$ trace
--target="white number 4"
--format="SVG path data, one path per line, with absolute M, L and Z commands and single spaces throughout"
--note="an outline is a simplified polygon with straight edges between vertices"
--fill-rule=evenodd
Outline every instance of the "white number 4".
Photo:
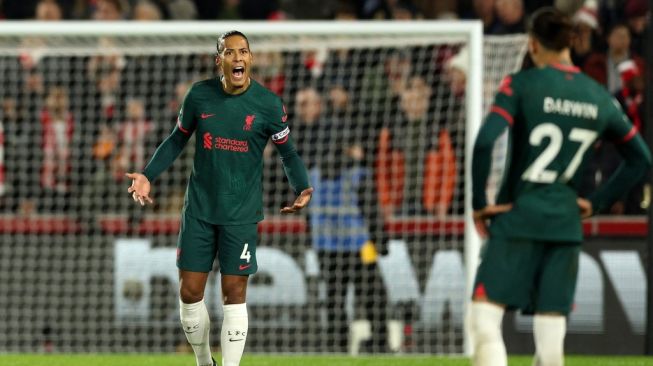
M 531 133 L 529 139 L 529 143 L 533 146 L 540 146 L 545 138 L 549 138 L 549 143 L 545 149 L 525 171 L 522 176 L 524 180 L 536 183 L 553 183 L 558 177 L 558 171 L 546 169 L 550 164 L 558 155 L 562 147 L 563 141 L 563 134 L 559 127 L 552 123 L 543 123 L 535 128 Z M 578 128 L 573 128 L 570 132 L 568 137 L 570 141 L 578 142 L 580 145 L 577 151 L 567 166 L 561 177 L 561 182 L 567 182 L 573 177 L 580 164 L 585 153 L 597 137 L 597 132 L 590 130 Z
M 240 259 L 245 259 L 248 264 L 250 261 L 251 255 L 249 250 L 248 252 L 248 243 L 245 243 L 243 249 L 243 250 L 240 256 Z

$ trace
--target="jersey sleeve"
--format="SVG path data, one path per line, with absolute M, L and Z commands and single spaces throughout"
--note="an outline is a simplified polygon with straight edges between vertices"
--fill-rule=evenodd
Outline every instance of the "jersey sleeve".
M 285 173 L 295 193 L 298 194 L 310 187 L 306 168 L 297 151 L 291 136 L 289 127 L 287 121 L 288 118 L 285 107 L 281 99 L 277 99 L 272 111 L 270 114 L 270 119 L 267 124 L 267 132 L 275 146 L 279 152 L 281 158 Z
M 608 118 L 606 130 L 604 132 L 604 138 L 613 141 L 623 161 L 617 169 L 606 182 L 599 187 L 589 198 L 592 203 L 593 211 L 598 213 L 608 208 L 621 196 L 641 180 L 650 169 L 652 160 L 650 151 L 636 127 L 632 125 L 617 101 L 610 104 L 610 109 L 606 116 Z
M 197 125 L 196 110 L 192 95 L 193 88 L 191 87 L 187 93 L 185 97 L 179 112 L 177 120 L 176 128 L 178 128 L 180 132 L 189 136 L 195 131 Z
M 144 169 L 143 173 L 148 179 L 151 182 L 170 166 L 179 155 L 187 143 L 196 127 L 195 108 L 192 102 L 191 92 L 192 87 L 185 97 L 175 125 L 169 136 L 161 143 Z
M 486 123 L 489 121 L 502 123 L 506 123 L 510 126 L 512 126 L 514 122 L 514 117 L 518 111 L 518 92 L 516 84 L 514 80 L 515 76 L 513 75 L 508 75 L 501 82 L 492 105 L 486 118 Z
M 504 78 L 500 85 L 494 101 L 478 134 L 474 146 L 472 160 L 472 205 L 474 210 L 478 210 L 487 206 L 486 188 L 488 179 L 490 174 L 492 152 L 496 140 L 500 137 L 507 127 L 513 125 L 513 116 L 518 112 L 518 97 L 516 93 L 512 74 Z
M 290 138 L 290 129 L 287 122 L 287 115 L 285 106 L 281 100 L 278 98 L 271 112 L 271 117 L 267 124 L 267 132 L 274 144 L 279 145 L 284 145 Z
M 631 122 L 625 113 L 617 100 L 613 98 L 611 102 L 607 103 L 608 109 L 606 114 L 607 122 L 603 137 L 607 140 L 611 141 L 616 144 L 622 144 L 628 142 L 636 136 L 638 132 L 636 127 Z

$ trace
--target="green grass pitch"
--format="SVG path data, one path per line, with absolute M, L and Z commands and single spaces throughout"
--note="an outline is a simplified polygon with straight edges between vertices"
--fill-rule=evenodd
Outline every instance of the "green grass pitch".
M 100 354 L 96 355 L 76 354 L 70 355 L 64 354 L 40 355 L 6 354 L 0 356 L 0 365 L 5 366 L 195 366 L 193 355 L 163 354 Z M 359 357 L 337 356 L 308 356 L 246 355 L 241 362 L 241 366 L 390 366 L 467 366 L 471 365 L 469 359 L 462 357 L 408 356 L 392 357 L 363 356 Z M 583 356 L 567 356 L 565 366 L 653 366 L 653 357 L 633 357 Z M 512 356 L 509 361 L 510 366 L 530 366 L 532 361 L 530 356 Z

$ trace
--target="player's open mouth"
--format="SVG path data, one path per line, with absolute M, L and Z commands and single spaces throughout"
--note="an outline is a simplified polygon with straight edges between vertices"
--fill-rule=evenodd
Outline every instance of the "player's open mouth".
M 241 66 L 237 66 L 239 67 L 234 67 L 234 69 L 232 71 L 232 75 L 233 75 L 235 79 L 240 79 L 243 77 L 245 68 Z

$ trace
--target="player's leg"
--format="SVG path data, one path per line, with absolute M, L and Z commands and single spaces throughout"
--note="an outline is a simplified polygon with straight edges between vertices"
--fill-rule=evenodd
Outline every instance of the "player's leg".
M 238 366 L 243 355 L 248 329 L 248 315 L 245 301 L 248 275 L 225 275 L 223 274 L 221 278 L 223 301 L 223 311 L 224 315 L 221 332 L 222 362 L 222 366 Z
M 492 302 L 480 298 L 476 298 L 472 301 L 471 308 L 471 325 L 472 337 L 474 345 L 473 364 L 477 366 L 507 366 L 507 354 L 504 342 L 502 336 L 501 326 L 503 317 L 505 310 L 505 306 L 501 304 Z
M 533 366 L 562 366 L 564 363 L 564 338 L 566 330 L 566 319 L 564 315 L 557 313 L 538 313 L 534 316 L 533 329 L 534 341 L 536 349 Z
M 258 237 L 257 224 L 220 226 L 218 230 L 218 257 L 220 265 L 224 317 L 221 332 L 222 366 L 238 366 L 242 357 L 248 332 L 248 316 L 246 304 L 246 295 L 248 276 L 257 272 L 256 247 Z
M 506 307 L 515 308 L 525 308 L 530 302 L 530 289 L 532 288 L 535 271 L 531 265 L 533 258 L 537 255 L 529 241 L 521 241 L 492 236 L 485 246 L 476 277 L 470 316 L 471 329 L 474 348 L 473 364 L 477 366 L 507 366 L 507 354 L 501 331 L 502 320 Z
M 184 332 L 195 353 L 198 366 L 213 365 L 210 349 L 209 335 L 210 329 L 210 320 L 204 299 L 204 293 L 209 271 L 212 269 L 215 253 L 214 229 L 212 225 L 183 214 L 178 244 L 178 250 L 177 265 L 179 269 L 180 289 L 180 318 Z
M 566 331 L 566 316 L 571 309 L 575 292 L 581 243 L 566 243 L 562 244 L 540 243 L 545 248 L 540 276 L 538 281 L 536 311 L 533 326 L 533 331 L 536 350 L 534 365 L 541 366 L 562 366 L 564 362 L 564 339 Z
M 211 355 L 209 339 L 210 325 L 210 318 L 204 300 L 204 290 L 208 277 L 208 273 L 202 272 L 194 272 L 179 270 L 180 284 L 180 317 L 183 329 L 188 341 L 191 345 L 195 354 L 198 366 L 213 365 Z

